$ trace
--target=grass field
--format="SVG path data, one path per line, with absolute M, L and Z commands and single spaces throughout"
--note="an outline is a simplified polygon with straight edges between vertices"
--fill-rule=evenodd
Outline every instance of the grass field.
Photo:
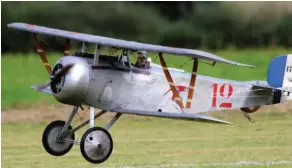
M 24 57 L 20 54 L 3 54 L 1 59 L 2 63 L 2 72 L 1 76 L 2 88 L 2 101 L 1 103 L 2 109 L 7 109 L 13 107 L 20 107 L 41 101 L 52 103 L 56 103 L 56 101 L 50 96 L 33 91 L 30 87 L 31 85 L 47 83 L 48 79 L 48 75 L 38 55 L 36 54 L 32 54 Z M 292 53 L 292 50 L 278 48 L 276 49 L 256 49 L 234 50 L 235 49 L 211 52 L 225 58 L 244 63 L 255 65 L 256 68 L 237 67 L 235 66 L 219 63 L 214 68 L 201 62 L 199 65 L 198 72 L 203 75 L 240 80 L 266 80 L 266 72 L 269 62 L 273 57 L 285 54 Z M 168 66 L 178 68 L 189 59 L 182 57 L 167 56 L 166 59 Z M 61 54 L 49 53 L 47 56 L 52 67 L 55 64 L 56 60 L 60 58 Z M 181 68 L 187 71 L 191 70 L 192 63 L 190 62 Z M 156 56 L 150 54 L 154 62 L 158 62 L 159 58 L 155 61 Z
M 182 164 L 186 167 L 238 167 L 235 163 L 246 161 L 246 163 L 257 162 L 285 162 L 281 164 L 262 167 L 291 167 L 292 161 L 292 121 L 292 113 L 273 113 L 267 112 L 254 114 L 255 123 L 251 123 L 245 119 L 241 113 L 237 112 L 221 112 L 212 115 L 234 122 L 236 125 L 227 125 L 203 123 L 188 121 L 175 120 L 128 116 L 124 116 L 110 129 L 114 142 L 114 150 L 110 158 L 98 167 L 135 166 L 153 165 L 151 167 L 168 167 L 182 167 L 173 164 Z M 61 116 L 56 114 L 44 122 L 41 122 L 41 114 L 27 111 L 30 115 L 29 119 L 35 117 L 35 120 L 10 121 L 2 126 L 2 166 L 7 168 L 11 167 L 15 168 L 20 167 L 33 167 L 37 168 L 44 167 L 76 167 L 80 168 L 84 167 L 97 167 L 89 163 L 83 158 L 77 145 L 66 155 L 62 157 L 53 157 L 46 153 L 41 144 L 41 135 L 48 122 L 55 119 L 66 119 L 65 115 Z M 103 126 L 108 121 L 110 116 L 106 116 L 96 121 L 96 125 Z M 10 115 L 24 115 L 26 111 L 21 110 L 17 112 L 11 112 Z M 85 128 L 76 134 L 79 140 L 85 130 Z M 261 167 L 258 165 L 243 165 L 240 167 Z M 228 166 L 223 164 L 232 163 Z M 7 118 L 8 113 L 3 117 Z M 56 108 L 50 110 L 60 110 Z M 222 164 L 216 166 L 215 163 Z M 43 113 L 47 113 L 44 109 Z
M 234 125 L 225 125 L 202 123 L 187 121 L 130 116 L 124 116 L 110 129 L 114 142 L 114 150 L 109 160 L 100 165 L 93 165 L 87 162 L 81 155 L 79 146 L 75 146 L 68 154 L 62 157 L 54 157 L 46 153 L 42 146 L 41 137 L 44 129 L 49 122 L 60 119 L 65 121 L 72 107 L 57 104 L 53 97 L 29 89 L 30 85 L 47 83 L 48 75 L 39 57 L 35 54 L 20 58 L 20 55 L 4 54 L 1 59 L 2 63 L 2 87 L 2 99 L 1 103 L 2 109 L 1 119 L 2 123 L 2 167 L 9 168 L 28 167 L 32 168 L 51 167 L 57 168 L 76 167 L 80 168 L 97 167 L 149 168 L 172 167 L 178 168 L 183 167 L 246 167 L 250 168 L 261 167 L 274 167 L 285 168 L 292 167 L 292 112 L 292 107 L 288 102 L 283 105 L 265 107 L 252 115 L 256 122 L 251 124 L 239 111 L 228 111 L 212 113 L 213 116 L 235 123 Z M 219 64 L 214 67 L 204 64 L 199 64 L 199 74 L 238 80 L 265 80 L 268 63 L 273 57 L 284 54 L 292 53 L 292 50 L 280 49 L 250 49 L 248 50 L 227 50 L 213 52 L 219 56 L 243 63 L 255 65 L 256 69 Z M 166 60 L 169 66 L 179 68 L 187 59 L 170 56 Z M 96 121 L 95 126 L 104 126 L 109 120 L 111 115 L 107 115 Z M 47 56 L 52 66 L 61 54 L 52 53 Z M 76 133 L 79 140 L 87 127 Z M 192 68 L 190 62 L 182 68 L 188 71 Z M 87 112 L 80 114 L 85 120 L 88 116 Z M 74 126 L 78 123 L 75 119 Z M 153 61 L 156 56 L 152 56 Z

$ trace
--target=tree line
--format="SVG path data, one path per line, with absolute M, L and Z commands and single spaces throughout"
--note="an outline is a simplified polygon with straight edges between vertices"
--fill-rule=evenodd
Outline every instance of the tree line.
M 22 2 L 2 2 L 2 8 L 1 12 L 2 16 L 2 34 L 1 38 L 2 42 L 2 52 L 27 52 L 32 50 L 32 44 L 31 35 L 28 33 L 7 28 L 7 24 L 13 22 L 23 22 L 56 28 L 105 36 L 143 42 L 177 47 L 219 49 L 230 47 L 244 48 L 249 47 L 290 47 L 292 44 L 292 2 L 186 2 L 182 1 L 172 2 L 96 2 Z M 64 42 L 60 39 L 52 37 L 42 37 L 42 44 L 53 50 L 63 49 Z

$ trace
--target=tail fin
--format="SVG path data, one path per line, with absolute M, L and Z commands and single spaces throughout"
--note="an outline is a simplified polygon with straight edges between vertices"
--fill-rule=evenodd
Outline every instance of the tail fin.
M 277 88 L 283 88 L 283 89 L 291 91 L 292 89 L 292 54 L 287 54 L 289 55 L 284 55 L 276 57 L 270 61 L 270 62 L 267 73 L 267 81 L 270 86 Z

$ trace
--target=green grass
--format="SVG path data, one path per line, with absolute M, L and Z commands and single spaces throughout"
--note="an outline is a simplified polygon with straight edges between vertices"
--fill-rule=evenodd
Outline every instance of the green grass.
M 14 55 L 4 54 L 1 59 L 2 63 L 1 72 L 2 72 L 1 77 L 2 86 L 1 88 L 2 100 L 1 104 L 3 109 L 14 107 L 21 105 L 26 105 L 34 103 L 38 101 L 47 101 L 51 103 L 55 102 L 54 98 L 48 95 L 36 92 L 29 86 L 33 85 L 43 84 L 49 81 L 49 76 L 47 72 L 38 55 L 34 54 L 23 56 L 20 54 Z M 52 55 L 48 55 L 49 62 L 52 67 L 55 63 L 55 61 L 59 58 L 56 54 Z
M 2 54 L 1 83 L 2 81 L 2 102 L 1 104 L 4 109 L 27 105 L 41 101 L 52 103 L 56 103 L 55 99 L 47 95 L 31 90 L 30 85 L 41 84 L 48 82 L 48 74 L 37 54 L 31 54 L 24 57 L 20 54 L 13 55 L 11 54 Z M 236 50 L 232 49 L 212 52 L 218 55 L 225 58 L 243 63 L 255 65 L 255 69 L 252 68 L 240 67 L 219 63 L 214 67 L 201 63 L 200 62 L 198 71 L 200 74 L 217 77 L 239 80 L 265 80 L 267 67 L 271 59 L 276 56 L 289 53 L 292 53 L 292 50 L 278 48 L 276 49 L 254 49 Z M 178 68 L 189 59 L 182 57 L 169 56 L 165 58 L 168 66 Z M 53 66 L 58 58 L 60 58 L 61 54 L 51 53 L 47 54 L 51 66 Z M 191 70 L 192 63 L 190 62 L 183 67 L 187 72 Z M 156 56 L 152 55 L 152 60 L 155 60 Z M 159 62 L 158 58 L 155 62 Z
M 104 163 L 97 166 L 125 166 L 176 164 L 180 163 L 187 164 L 196 163 L 200 165 L 196 167 L 212 167 L 210 166 L 199 166 L 203 163 L 223 163 L 245 161 L 255 161 L 260 162 L 292 160 L 292 131 L 291 127 L 292 113 L 279 113 L 275 116 L 274 113 L 256 113 L 252 116 L 258 121 L 251 123 L 246 120 L 241 113 L 228 113 L 221 115 L 223 119 L 237 123 L 234 125 L 228 125 L 201 123 L 189 121 L 174 120 L 142 117 L 134 118 L 124 116 L 110 129 L 114 142 L 114 149 L 110 158 Z M 51 167 L 76 167 L 80 168 L 97 167 L 87 162 L 82 156 L 80 152 L 79 146 L 74 146 L 72 150 L 66 155 L 61 157 L 54 157 L 46 153 L 42 146 L 41 137 L 46 124 L 32 124 L 16 123 L 2 125 L 2 167 L 9 168 L 28 167 L 32 168 Z M 263 167 L 291 167 L 291 163 Z M 80 139 L 86 128 L 77 132 L 78 139 Z M 95 125 L 104 126 L 105 121 L 97 121 Z M 242 166 L 252 168 L 262 166 L 252 165 Z M 214 167 L 225 167 L 223 166 L 211 166 Z M 225 166 L 228 167 L 239 167 L 237 166 Z

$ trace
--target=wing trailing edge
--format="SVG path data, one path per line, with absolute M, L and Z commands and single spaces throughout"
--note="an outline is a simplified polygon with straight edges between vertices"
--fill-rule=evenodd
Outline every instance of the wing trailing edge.
M 108 111 L 110 112 L 114 112 L 127 114 L 144 116 L 148 116 L 164 118 L 182 119 L 185 120 L 193 120 L 203 122 L 219 123 L 226 124 L 232 124 L 230 122 L 215 118 L 211 116 L 199 114 L 195 114 L 177 113 L 166 112 L 148 111 L 130 110 L 131 109 L 116 108 L 118 109 L 110 110 Z

